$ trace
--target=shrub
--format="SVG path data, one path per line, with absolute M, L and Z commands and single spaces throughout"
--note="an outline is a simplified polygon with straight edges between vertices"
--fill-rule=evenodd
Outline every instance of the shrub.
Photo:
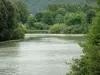
M 19 24 L 19 26 L 15 29 L 14 30 L 14 31 L 12 35 L 12 39 L 17 39 L 24 38 L 25 30 L 25 26 L 21 24 Z
M 64 32 L 62 31 L 67 27 L 63 24 L 54 24 L 54 25 L 50 27 L 49 32 L 50 33 L 54 33 L 57 34 L 55 33 L 59 34 Z
M 71 26 L 67 26 L 69 27 L 64 28 L 63 33 L 70 34 L 72 33 L 73 28 Z
M 49 25 L 45 24 L 41 22 L 37 22 L 34 24 L 34 28 L 36 28 L 38 30 L 45 30 L 49 29 Z

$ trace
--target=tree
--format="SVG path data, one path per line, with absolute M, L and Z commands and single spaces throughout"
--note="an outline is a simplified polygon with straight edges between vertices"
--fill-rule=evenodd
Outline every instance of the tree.
M 85 21 L 85 15 L 86 17 L 85 13 L 81 12 L 78 12 L 74 13 L 66 13 L 65 20 L 64 19 L 65 24 L 70 26 L 71 25 L 79 25 L 84 23 Z
M 86 17 L 87 23 L 91 24 L 92 22 L 92 20 L 95 15 L 96 14 L 94 10 L 88 10 L 86 13 Z
M 43 11 L 43 13 L 42 22 L 49 25 L 53 25 L 54 21 L 53 23 L 53 19 L 52 12 L 48 10 L 47 10 Z
M 56 23 L 64 23 L 64 16 L 63 16 L 60 14 L 58 14 L 55 19 L 56 21 Z
M 65 9 L 66 9 L 67 12 L 74 12 L 81 11 L 82 7 L 81 5 L 77 4 L 67 4 Z
M 17 8 L 17 11 L 19 15 L 19 18 L 20 22 L 24 23 L 23 24 L 27 23 L 28 18 L 30 13 L 27 5 L 23 0 L 15 0 L 17 1 L 13 1 Z
M 88 10 L 93 8 L 91 5 L 85 4 L 82 6 L 82 11 L 84 12 L 88 11 Z
M 36 21 L 36 17 L 35 19 L 34 15 L 30 15 L 28 19 L 28 28 L 31 29 L 34 27 Z
M 66 12 L 67 11 L 63 8 L 59 8 L 56 12 L 58 13 L 56 14 L 60 14 L 64 16 Z
M 58 10 L 58 4 L 49 4 L 48 6 L 48 10 L 53 11 L 54 12 Z
M 18 38 L 19 39 L 18 37 L 21 36 L 24 36 L 24 33 L 23 34 L 23 35 L 19 33 L 20 34 L 19 35 L 15 37 L 17 38 L 13 37 L 16 35 L 14 34 L 15 30 L 19 27 L 19 22 L 17 18 L 18 17 L 17 13 L 18 14 L 16 10 L 17 10 L 15 5 L 10 1 L 6 0 L 0 0 L 0 41 L 2 41 L 14 39 Z M 23 30 L 21 27 L 19 31 L 20 33 L 20 30 L 24 32 L 24 30 Z
M 35 15 L 35 17 L 39 23 L 42 19 L 42 15 L 43 16 L 42 12 L 37 12 Z
M 0 11 L 1 9 L 0 14 L 0 41 L 7 40 L 8 40 L 12 38 L 12 33 L 14 29 L 17 25 L 16 21 L 17 23 L 16 18 L 16 11 L 14 6 L 10 1 L 4 0 L 0 0 Z

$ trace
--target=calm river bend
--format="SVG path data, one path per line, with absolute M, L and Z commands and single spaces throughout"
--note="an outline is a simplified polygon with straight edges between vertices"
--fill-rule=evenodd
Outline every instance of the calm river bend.
M 82 40 L 81 37 L 83 35 L 73 35 L 55 34 L 26 34 L 25 36 L 25 40 L 17 41 L 6 42 L 0 43 L 0 75 L 66 75 L 66 72 L 69 71 L 69 65 L 64 62 L 68 62 L 73 58 L 79 58 L 79 57 L 82 53 L 82 49 L 78 44 L 78 42 Z

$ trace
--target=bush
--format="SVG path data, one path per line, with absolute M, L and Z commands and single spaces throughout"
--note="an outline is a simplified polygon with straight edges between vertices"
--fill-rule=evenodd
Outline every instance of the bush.
M 63 33 L 70 34 L 72 33 L 73 28 L 71 26 L 67 26 L 69 27 L 64 28 Z
M 58 34 L 63 33 L 63 30 L 67 27 L 63 24 L 54 24 L 54 25 L 50 27 L 49 32 L 49 33 Z
M 37 22 L 34 24 L 34 28 L 38 30 L 45 30 L 49 29 L 50 26 L 41 22 Z
M 66 28 L 64 28 L 63 33 L 70 34 L 79 34 L 84 33 L 84 29 L 78 25 L 74 25 L 70 26 L 66 26 Z
M 19 25 L 16 29 L 15 28 L 13 34 L 12 35 L 12 39 L 17 39 L 24 38 L 25 30 L 26 27 L 24 25 L 20 24 Z

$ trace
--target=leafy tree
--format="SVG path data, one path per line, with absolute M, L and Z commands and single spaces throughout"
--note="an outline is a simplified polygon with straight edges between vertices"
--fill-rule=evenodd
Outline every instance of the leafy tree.
M 12 38 L 12 33 L 14 29 L 14 27 L 15 29 L 17 25 L 16 21 L 17 23 L 16 18 L 16 11 L 14 6 L 10 1 L 4 0 L 0 0 L 0 11 L 1 9 L 0 14 L 0 41 L 8 40 Z
M 96 13 L 94 10 L 88 10 L 86 13 L 86 17 L 87 23 L 91 24 L 92 22 L 92 20 Z
M 55 19 L 56 21 L 56 23 L 64 23 L 64 16 L 63 16 L 60 14 L 58 14 Z
M 56 14 L 60 14 L 64 16 L 66 12 L 67 11 L 63 8 L 59 8 L 56 12 L 58 13 Z
M 49 4 L 48 6 L 48 10 L 53 11 L 54 12 L 58 10 L 58 4 Z
M 17 8 L 17 11 L 19 15 L 19 19 L 23 24 L 27 23 L 28 18 L 30 13 L 27 5 L 23 0 L 15 0 L 17 1 L 13 1 Z
M 39 23 L 42 19 L 42 15 L 43 16 L 42 12 L 37 12 L 35 15 L 35 17 Z
M 53 25 L 54 21 L 53 20 L 52 12 L 48 10 L 47 10 L 43 11 L 43 13 L 42 22 L 49 25 Z
M 10 40 L 13 39 L 17 39 L 25 37 L 24 36 L 24 30 L 21 24 L 20 26 L 19 24 L 18 16 L 19 12 L 18 14 L 17 9 L 15 3 L 11 2 L 11 0 L 10 1 L 8 0 L 0 0 L 0 41 Z
M 89 11 L 88 10 L 93 8 L 91 5 L 85 4 L 82 6 L 82 11 L 85 12 Z
M 34 27 L 36 21 L 36 17 L 35 19 L 34 15 L 30 15 L 28 19 L 28 28 L 31 29 Z
M 82 7 L 81 5 L 77 4 L 67 4 L 66 7 L 66 11 L 69 12 L 74 12 L 81 11 Z
M 74 13 L 67 13 L 65 17 L 65 24 L 68 25 L 79 25 L 84 23 L 85 21 L 85 14 L 82 12 L 78 12 Z

